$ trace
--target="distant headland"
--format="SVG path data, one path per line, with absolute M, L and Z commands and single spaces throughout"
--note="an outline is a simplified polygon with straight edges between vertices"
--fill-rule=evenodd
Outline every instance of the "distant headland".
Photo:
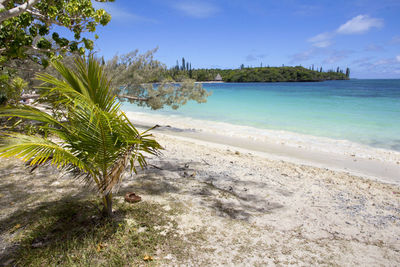
M 193 79 L 198 82 L 279 82 L 316 82 L 330 80 L 346 80 L 350 79 L 350 69 L 348 68 L 344 71 L 339 67 L 335 70 L 331 69 L 324 71 L 321 67 L 314 70 L 314 65 L 308 68 L 301 66 L 290 66 L 272 67 L 268 66 L 252 67 L 246 67 L 242 64 L 238 69 L 220 69 L 216 68 L 208 69 L 196 69 L 191 67 L 191 63 L 185 62 L 185 58 L 182 58 L 182 64 L 177 63 L 175 66 L 167 70 L 165 79 L 166 78 L 176 81 L 180 81 L 186 78 Z

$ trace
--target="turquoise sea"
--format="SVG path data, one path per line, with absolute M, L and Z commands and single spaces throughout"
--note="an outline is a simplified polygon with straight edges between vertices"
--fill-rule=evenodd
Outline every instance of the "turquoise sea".
M 330 81 L 310 83 L 228 83 L 205 84 L 202 86 L 213 93 L 205 104 L 189 103 L 178 110 L 166 109 L 155 111 L 125 103 L 124 110 L 129 111 L 172 116 L 179 116 L 210 121 L 223 122 L 236 125 L 250 126 L 261 129 L 279 130 L 348 141 L 376 147 L 400 151 L 400 80 L 350 80 L 348 81 Z

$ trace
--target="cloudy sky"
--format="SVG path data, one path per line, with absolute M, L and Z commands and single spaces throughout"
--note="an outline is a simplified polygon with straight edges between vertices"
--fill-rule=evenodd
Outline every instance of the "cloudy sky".
M 321 66 L 325 69 L 340 67 L 351 67 L 353 78 L 400 78 L 400 0 L 300 0 L 196 0 L 149 0 L 143 1 L 117 0 L 113 3 L 95 4 L 110 12 L 113 18 L 109 25 L 98 29 L 99 38 L 96 42 L 96 49 L 107 58 L 137 49 L 143 52 L 158 47 L 156 58 L 170 66 L 182 57 L 191 62 L 193 67 L 199 68 L 203 67 L 236 68 L 243 64 L 253 66 L 267 65 L 274 66 L 288 65 Z

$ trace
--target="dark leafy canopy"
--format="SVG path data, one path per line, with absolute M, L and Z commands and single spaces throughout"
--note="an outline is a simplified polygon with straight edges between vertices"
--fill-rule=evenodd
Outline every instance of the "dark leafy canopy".
M 301 66 L 263 67 L 246 67 L 242 64 L 239 69 L 193 69 L 191 63 L 182 58 L 182 65 L 179 65 L 179 61 L 177 61 L 176 65 L 168 70 L 164 75 L 166 77 L 173 80 L 180 81 L 189 78 L 198 81 L 213 81 L 221 79 L 226 82 L 292 82 L 313 81 L 336 80 L 344 80 L 350 78 L 350 70 L 348 67 L 345 74 L 339 67 L 335 70 L 322 71 L 322 66 L 319 71 L 314 70 L 314 65 L 308 69 Z
M 98 24 L 105 25 L 110 21 L 111 16 L 102 9 L 95 9 L 90 0 L 0 0 L 0 45 L 1 65 L 5 65 L 11 59 L 21 58 L 20 59 L 28 58 L 43 65 L 48 65 L 48 60 L 57 55 L 58 52 L 71 52 L 78 51 L 82 53 L 87 49 L 93 49 L 93 41 L 81 35 L 86 32 L 94 33 Z M 65 27 L 74 33 L 74 39 L 70 40 L 60 35 L 53 26 L 55 25 Z M 97 0 L 100 2 L 105 2 L 108 0 Z
M 0 117 L 17 117 L 38 122 L 35 126 L 52 138 L 47 138 L 42 136 L 14 133 L 10 132 L 2 134 L 5 144 L 0 149 L 0 157 L 17 157 L 29 162 L 33 166 L 49 163 L 77 175 L 83 176 L 89 182 L 95 183 L 97 190 L 104 196 L 104 207 L 107 214 L 111 216 L 111 193 L 114 187 L 121 181 L 123 173 L 128 165 L 134 170 L 136 159 L 142 167 L 146 164 L 144 153 L 156 154 L 160 145 L 145 132 L 140 134 L 120 109 L 120 104 L 110 88 L 110 82 L 102 66 L 91 56 L 88 61 L 80 59 L 76 61 L 74 68 L 69 68 L 63 64 L 55 62 L 54 67 L 61 74 L 62 80 L 48 74 L 38 75 L 39 79 L 45 83 L 41 88 L 43 93 L 41 96 L 44 100 L 49 99 L 47 104 L 54 107 L 64 107 L 55 114 L 49 114 L 33 107 L 23 105 L 0 109 Z M 55 101 L 53 96 L 57 96 Z
M 106 69 L 113 79 L 113 87 L 116 88 L 116 94 L 122 99 L 126 99 L 132 103 L 142 106 L 147 106 L 153 109 L 159 109 L 165 106 L 171 106 L 174 110 L 192 100 L 196 101 L 199 103 L 204 103 L 210 94 L 203 88 L 201 84 L 197 84 L 191 79 L 186 78 L 181 80 L 179 84 L 175 83 L 168 75 L 167 69 L 165 65 L 154 59 L 153 55 L 156 51 L 156 48 L 142 55 L 138 55 L 138 51 L 136 51 L 114 58 L 106 63 Z
M 27 87 L 27 82 L 25 82 L 22 78 L 18 77 L 14 77 L 11 79 L 8 73 L 4 73 L 4 71 L 0 71 L 0 106 L 5 105 L 9 103 L 13 104 L 17 103 L 23 90 Z
M 349 78 L 349 69 L 347 75 L 340 71 L 333 70 L 325 72 L 311 70 L 300 66 L 292 67 L 288 66 L 282 67 L 264 67 L 246 68 L 243 66 L 239 69 L 190 69 L 189 71 L 183 70 L 178 70 L 175 68 L 169 70 L 170 75 L 174 78 L 182 79 L 182 76 L 186 76 L 198 81 L 214 81 L 218 74 L 220 74 L 224 82 L 292 82 L 313 81 L 336 80 L 344 80 Z

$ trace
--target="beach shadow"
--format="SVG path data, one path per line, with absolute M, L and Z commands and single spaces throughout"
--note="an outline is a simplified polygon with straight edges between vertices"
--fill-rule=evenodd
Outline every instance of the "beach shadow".
M 58 171 L 51 168 L 37 169 L 40 171 L 31 173 L 23 165 L 18 162 L 10 164 L 1 164 L 0 189 L 1 194 L 0 203 L 4 209 L 0 210 L 0 266 L 17 266 L 22 258 L 24 262 L 29 262 L 52 255 L 56 257 L 54 261 L 68 262 L 69 255 L 81 250 L 90 255 L 97 253 L 97 247 L 104 242 L 111 244 L 120 233 L 132 222 L 145 229 L 150 229 L 159 224 L 165 211 L 159 205 L 144 201 L 134 205 L 130 205 L 118 200 L 123 199 L 124 190 L 114 194 L 114 212 L 112 220 L 102 217 L 102 203 L 100 198 L 83 184 L 71 177 L 65 176 L 59 176 Z M 142 232 L 133 232 L 132 236 L 138 237 L 131 242 L 135 248 L 129 252 L 132 257 L 140 255 L 147 246 L 147 241 L 155 236 L 154 230 Z M 36 262 L 31 265 L 41 265 Z M 161 183 L 161 186 L 168 187 Z M 4 171 L 3 167 L 8 169 Z
M 26 167 L 21 161 L 13 160 L 2 164 L 0 170 L 0 204 L 4 209 L 9 208 L 24 209 L 26 205 L 30 206 L 34 206 L 35 204 L 47 199 L 50 195 L 57 196 L 54 192 L 60 193 L 57 195 L 60 196 L 64 193 L 78 193 L 78 188 L 82 188 L 86 190 L 85 186 L 81 184 L 77 187 L 77 181 L 70 176 L 60 174 L 60 173 L 55 167 L 47 166 L 39 168 L 31 172 L 31 168 Z
M 189 195 L 193 199 L 198 199 L 202 205 L 210 208 L 214 210 L 218 216 L 224 217 L 228 217 L 232 219 L 248 221 L 251 217 L 256 215 L 274 212 L 276 210 L 284 208 L 284 205 L 269 200 L 264 197 L 254 194 L 246 193 L 236 188 L 265 188 L 270 186 L 267 182 L 246 181 L 242 181 L 235 177 L 231 177 L 225 173 L 218 173 L 210 171 L 203 173 L 198 171 L 200 165 L 210 165 L 204 162 L 168 160 L 157 160 L 152 159 L 148 168 L 139 172 L 137 176 L 132 177 L 133 184 L 128 182 L 128 186 L 123 187 L 123 191 L 132 191 L 150 195 L 173 194 Z M 292 193 L 284 189 L 274 189 L 283 196 L 290 196 Z M 219 185 L 215 181 L 224 181 L 223 185 Z
M 25 255 L 30 255 L 61 247 L 65 244 L 74 243 L 74 249 L 79 249 L 87 246 L 87 240 L 93 240 L 93 237 L 98 237 L 99 240 L 106 240 L 112 237 L 122 222 L 125 215 L 124 211 L 118 210 L 114 215 L 112 220 L 105 218 L 101 216 L 100 203 L 96 200 L 87 199 L 86 194 L 76 196 L 63 198 L 57 201 L 44 202 L 35 208 L 24 210 L 19 210 L 8 216 L 0 221 L 0 233 L 3 237 L 6 234 L 17 238 L 17 242 L 6 244 L 2 244 L 3 248 L 0 252 L 0 266 L 13 266 L 14 260 Z
M 124 191 L 134 191 L 132 192 L 140 191 L 150 195 L 160 195 L 168 193 L 178 193 L 182 190 L 179 187 L 173 184 L 170 181 L 160 180 L 157 176 L 150 174 L 147 175 L 138 177 L 135 180 L 136 182 L 134 186 L 124 187 L 123 188 Z
M 3 195 L 0 199 L 0 205 L 6 207 L 14 202 L 16 210 L 8 214 L 3 214 L 0 220 L 0 263 L 13 263 L 12 259 L 26 252 L 43 251 L 76 240 L 77 249 L 85 244 L 87 236 L 99 236 L 99 240 L 112 238 L 119 224 L 124 223 L 125 212 L 121 211 L 115 215 L 112 221 L 106 220 L 100 216 L 101 203 L 99 199 L 93 195 L 96 200 L 88 199 L 89 191 L 81 184 L 77 185 L 76 180 L 66 176 L 61 178 L 56 169 L 49 167 L 32 173 L 21 164 L 13 162 L 9 162 L 0 168 L 0 189 Z M 269 202 L 257 195 L 240 193 L 235 187 L 250 185 L 240 181 L 235 177 L 230 177 L 223 173 L 215 173 L 211 171 L 204 173 L 198 172 L 198 167 L 207 164 L 202 162 L 167 160 L 156 159 L 151 161 L 147 169 L 141 171 L 136 175 L 127 174 L 118 195 L 123 196 L 125 192 L 132 191 L 152 195 L 160 195 L 166 193 L 185 195 L 211 209 L 219 216 L 236 220 L 248 221 L 255 216 L 283 208 L 282 204 Z M 29 229 L 29 235 L 20 237 L 18 243 L 11 243 L 1 239 L 7 237 L 15 237 L 25 229 Z M 233 185 L 227 188 L 216 185 L 212 182 L 224 179 Z M 264 187 L 269 185 L 265 183 L 250 182 L 252 187 Z M 53 190 L 64 190 L 66 195 L 57 195 Z M 47 196 L 54 198 L 56 194 L 55 201 L 46 200 Z M 61 179 L 64 183 L 54 183 Z M 25 207 L 28 201 L 29 206 Z
M 97 213 L 100 211 L 87 201 L 80 200 L 87 197 L 88 193 L 84 185 L 77 186 L 76 180 L 68 176 L 62 176 L 56 168 L 49 166 L 39 168 L 31 173 L 31 168 L 27 168 L 21 161 L 15 160 L 6 160 L 1 162 L 0 171 L 0 204 L 2 208 L 0 212 L 0 266 L 12 265 L 12 258 L 21 248 L 28 249 L 45 246 L 51 246 L 56 240 L 62 240 L 66 236 L 61 236 L 63 232 L 72 238 L 80 235 L 82 231 L 86 231 L 90 224 L 81 214 L 88 211 L 89 207 Z M 34 227 L 28 236 L 34 239 L 29 241 L 22 237 L 21 241 L 17 243 L 10 243 L 24 228 L 28 227 L 48 217 L 53 219 L 45 225 Z M 26 242 L 31 242 L 27 246 Z
M 151 195 L 159 195 L 171 193 L 179 193 L 183 190 L 180 184 L 184 184 L 188 177 L 190 177 L 194 170 L 188 167 L 188 163 L 178 163 L 173 160 L 169 161 L 165 160 L 148 160 L 149 162 L 148 167 L 137 171 L 137 174 L 129 174 L 124 177 L 124 181 L 121 185 L 121 190 L 126 192 L 131 191 L 136 192 L 140 192 Z
M 209 206 L 218 212 L 216 213 L 223 217 L 228 217 L 232 219 L 247 221 L 253 216 L 258 216 L 256 215 L 271 213 L 276 210 L 284 208 L 282 204 L 270 201 L 269 200 L 256 195 L 251 194 L 241 195 L 234 191 L 222 189 L 214 187 L 215 194 L 210 193 L 210 195 L 212 200 Z M 218 197 L 221 193 L 225 196 L 229 195 L 223 198 Z

